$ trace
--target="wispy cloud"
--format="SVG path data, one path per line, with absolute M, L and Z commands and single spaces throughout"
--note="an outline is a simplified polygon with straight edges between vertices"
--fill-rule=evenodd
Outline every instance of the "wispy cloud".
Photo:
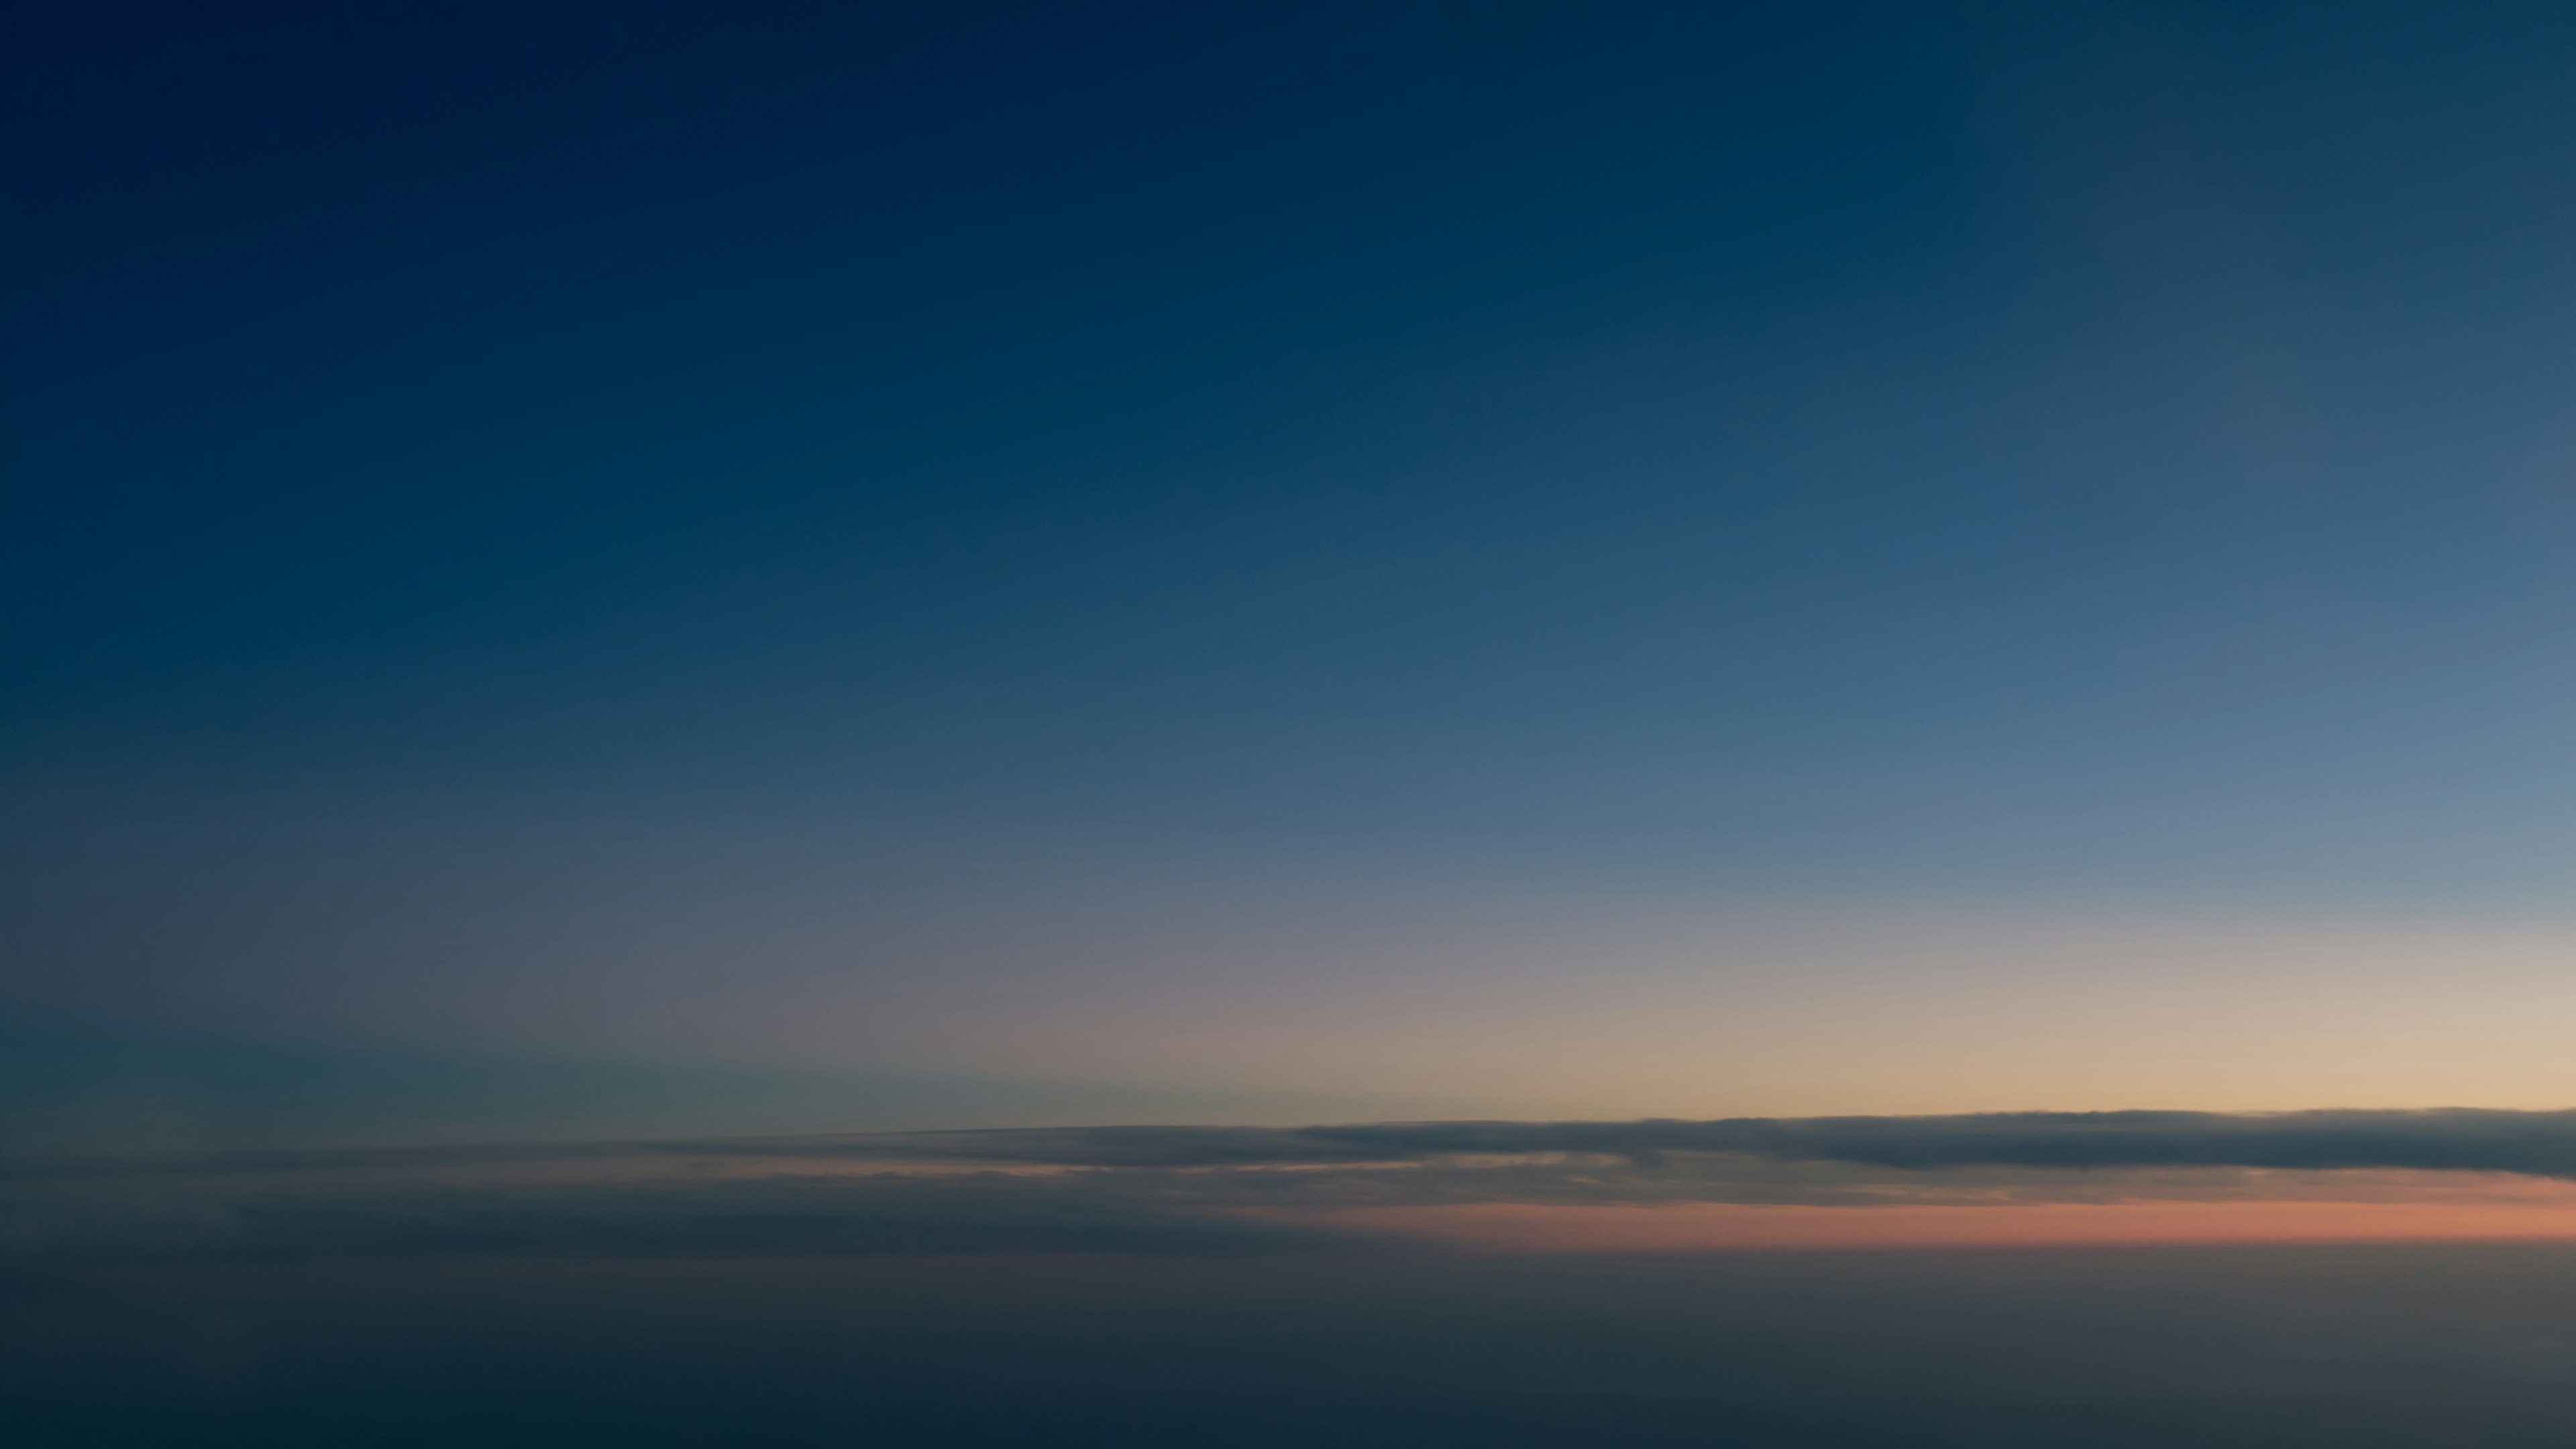
M 1384 1123 L 1300 1128 L 1116 1127 L 221 1154 L 151 1159 L 18 1159 L 0 1177 L 0 1252 L 23 1263 L 182 1258 L 368 1257 L 437 1254 L 620 1256 L 1274 1251 L 1417 1238 L 1386 1215 L 1506 1204 L 1549 1211 L 1691 1205 L 1863 1212 L 1894 1207 L 1940 1214 L 2052 1204 L 2319 1199 L 2435 1201 L 2496 1192 L 2499 1173 L 2533 1184 L 2576 1177 L 2576 1112 L 2313 1111 L 2265 1116 L 2162 1112 L 1685 1121 Z M 1976 1240 L 2011 1239 L 2002 1226 L 1979 1225 Z M 2439 1220 L 2415 1216 L 2409 1232 L 2439 1233 Z M 2553 1184 L 2544 1207 L 2568 1207 Z
M 998 1158 L 1091 1166 L 1211 1167 L 1254 1164 L 1424 1161 L 1465 1155 L 1559 1153 L 1608 1155 L 1648 1166 L 1673 1153 L 1725 1154 L 1784 1161 L 1845 1162 L 1906 1170 L 1994 1164 L 2055 1169 L 2199 1165 L 2296 1169 L 2380 1168 L 2489 1171 L 2576 1177 L 2576 1113 L 2456 1109 L 2425 1111 L 2321 1111 L 2257 1115 L 2186 1112 L 2017 1113 L 1911 1117 L 1742 1118 L 1707 1121 L 1402 1123 L 1284 1129 L 1153 1127 L 908 1135 L 883 1139 L 883 1151 L 908 1155 Z
M 238 1152 L 150 1157 L 27 1157 L 0 1161 L 0 1175 L 17 1179 L 196 1172 L 243 1173 L 651 1158 L 737 1158 L 988 1162 L 1091 1168 L 1205 1168 L 1417 1163 L 1496 1155 L 1589 1154 L 1653 1166 L 1670 1154 L 1723 1154 L 1787 1162 L 1840 1162 L 1917 1171 L 1970 1165 L 2063 1168 L 2214 1166 L 2311 1170 L 2370 1168 L 2502 1172 L 2576 1178 L 2576 1111 L 2443 1110 L 2329 1110 L 2268 1114 L 2154 1111 L 1588 1122 L 1462 1121 L 1300 1127 L 1123 1126 Z

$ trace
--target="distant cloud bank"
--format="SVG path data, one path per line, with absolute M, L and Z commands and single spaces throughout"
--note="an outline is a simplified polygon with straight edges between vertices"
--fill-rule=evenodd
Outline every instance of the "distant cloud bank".
M 2205 1237 L 2260 1218 L 2270 1239 L 2294 1238 L 2325 1216 L 2279 1205 L 2337 1203 L 2406 1211 L 2337 1216 L 2317 1233 L 2346 1237 L 2388 1220 L 2413 1236 L 2575 1234 L 2576 1114 L 2455 1109 L 2242 1115 L 2151 1111 L 1701 1121 L 1388 1123 L 1296 1128 L 1114 1127 L 230 1153 L 158 1158 L 24 1158 L 0 1163 L 0 1257 L 21 1269 L 116 1261 L 474 1255 L 623 1256 L 1302 1251 L 1440 1240 L 1447 1224 L 1607 1221 L 1613 1208 L 1637 1245 L 1859 1243 L 1888 1223 L 1972 1223 L 1937 1241 L 2013 1242 L 2015 1221 L 2049 1225 L 2031 1241 L 2066 1241 L 2085 1224 L 2192 1222 L 2169 1231 Z M 1737 1238 L 1637 1228 L 1646 1209 L 1699 1212 Z M 1519 1246 L 1545 1246 L 1548 1232 L 1515 1230 Z M 2198 1205 L 2182 1215 L 2141 1204 Z

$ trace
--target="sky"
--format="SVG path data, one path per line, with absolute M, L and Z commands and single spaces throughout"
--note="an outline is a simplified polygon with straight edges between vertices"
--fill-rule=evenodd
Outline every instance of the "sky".
M 1530 1335 L 1612 1319 L 1663 1368 L 1552 1379 L 1568 1421 L 1715 1394 L 1757 1443 L 2090 1442 L 2003 1365 L 2137 1243 L 2278 1245 L 2254 1272 L 2303 1305 L 2465 1273 L 2558 1282 L 2576 1219 L 2565 1023 L 2576 1011 L 2576 290 L 2576 11 L 2535 3 L 1454 4 L 95 3 L 15 6 L 0 33 L 8 248 L 0 288 L 0 1340 L 72 1316 L 99 1326 L 87 1374 L 254 1394 L 244 1442 L 296 1443 L 265 1398 L 344 1310 L 352 1338 L 535 1313 L 554 1275 L 588 1273 L 547 1374 L 681 1350 L 595 1347 L 617 1301 L 770 1303 L 782 1253 L 907 1298 L 1019 1261 L 1041 1320 L 1131 1258 L 1146 1339 L 1210 1311 L 1178 1263 L 1286 1305 L 1307 1262 L 1357 1304 L 1380 1263 L 1435 1339 L 1481 1313 L 1466 1262 L 1531 1278 Z M 2019 1408 L 1902 1438 L 1909 1367 L 1839 1412 L 1673 1368 L 1743 1329 L 1639 1306 L 1637 1254 L 1781 1304 L 1859 1270 L 1765 1251 L 2023 1246 L 2098 1253 L 2021 1267 L 1972 1378 Z M 2259 1430 L 2402 1349 L 2350 1323 L 2317 1360 L 2266 1359 L 2259 1405 L 2154 1347 L 2082 1381 L 2162 1434 L 2230 1402 Z M 1895 1267 L 1821 1318 L 1767 1307 L 1807 1385 L 1874 1314 L 1930 1323 L 1961 1290 Z M 1229 1417 L 1360 1341 L 1243 1329 L 1188 1371 Z M 2524 1432 L 2525 1328 L 2498 1327 L 2426 1421 Z M 1128 1388 L 1048 1379 L 1043 1334 L 992 1358 L 1014 1394 L 1084 1393 L 1105 1442 L 1142 1442 Z M 316 1404 L 419 1404 L 345 1363 L 292 1412 L 323 1442 L 359 1433 Z M 2171 1312 L 2242 1324 L 2261 1313 L 2210 1247 Z M 446 1288 L 406 1273 L 470 1257 L 495 1276 Z M 128 1329 L 199 1312 L 161 1359 Z M 911 1308 L 816 1339 L 873 1345 Z M 2400 1240 L 2366 1272 L 2330 1245 Z
M 1701 6 L 893 7 L 38 5 L 16 21 L 5 673 L 6 1008 L 51 1045 L 195 1082 L 209 1053 L 326 1084 L 373 1058 L 516 1085 L 532 1122 L 617 1075 L 643 1097 L 738 1092 L 735 1128 L 1127 1120 L 2566 1105 L 2572 1088 L 2548 1022 L 2568 1009 L 2570 454 L 2568 19 L 2551 6 Z

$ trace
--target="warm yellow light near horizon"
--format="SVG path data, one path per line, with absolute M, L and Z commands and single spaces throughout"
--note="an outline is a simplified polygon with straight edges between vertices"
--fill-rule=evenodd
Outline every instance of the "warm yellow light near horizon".
M 2576 1106 L 2576 926 L 1946 913 L 1766 911 L 1640 926 L 1599 920 L 1440 940 L 1421 935 L 1177 990 L 1101 995 L 1087 1012 L 1014 1014 L 989 1002 L 947 1016 L 941 1059 L 976 1069 L 1205 1087 L 1238 1094 L 1347 1095 L 1381 1101 L 1380 1114 L 1612 1118 L 2125 1109 L 2285 1110 L 2318 1107 Z

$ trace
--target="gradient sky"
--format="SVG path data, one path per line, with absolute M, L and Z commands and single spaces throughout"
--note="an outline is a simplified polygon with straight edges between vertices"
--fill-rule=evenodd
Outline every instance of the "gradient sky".
M 2576 993 L 2576 286 L 2576 10 L 2534 5 L 140 5 L 24 6 L 8 24 L 7 476 L 0 530 L 0 1012 L 26 1040 L 0 1086 L 0 1132 L 43 1144 L 1070 1123 L 2571 1104 Z
M 652 0 L 26 0 L 0 8 L 0 1407 L 12 1449 L 1364 1446 L 1691 1449 L 2414 1449 L 2576 1442 L 2576 6 L 2239 0 L 1580 3 Z

